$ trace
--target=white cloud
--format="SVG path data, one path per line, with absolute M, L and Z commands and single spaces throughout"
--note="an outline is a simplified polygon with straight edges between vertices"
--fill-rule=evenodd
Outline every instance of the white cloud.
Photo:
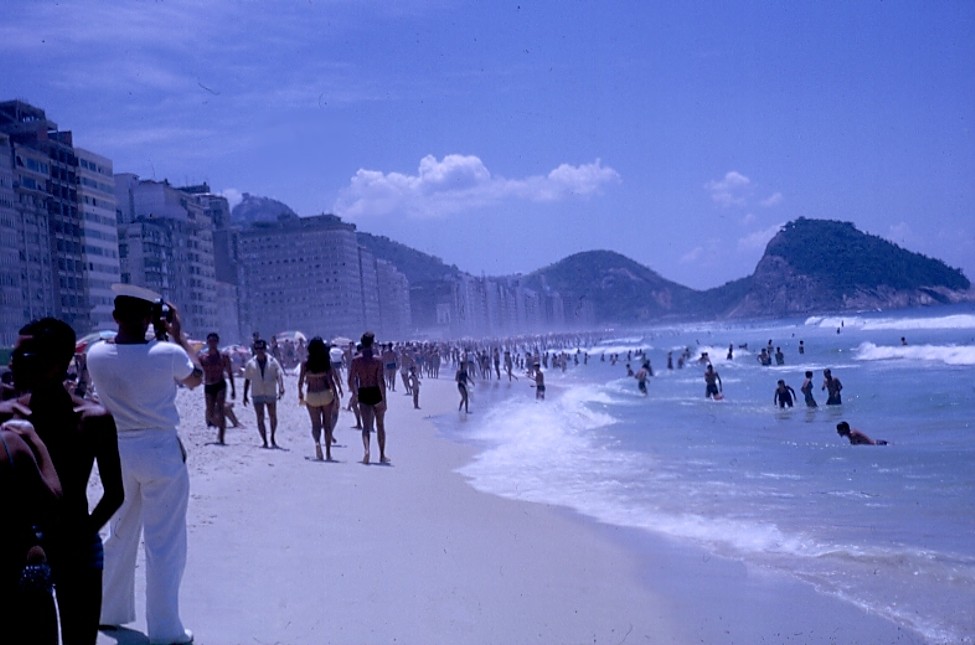
M 781 229 L 784 224 L 780 223 L 761 230 L 753 232 L 739 239 L 737 243 L 738 250 L 746 252 L 757 250 L 763 251 L 768 243 Z
M 235 188 L 227 188 L 217 193 L 227 199 L 230 208 L 232 209 L 237 205 L 242 202 L 243 198 L 242 192 Z
M 738 172 L 733 170 L 726 173 L 722 179 L 707 182 L 704 187 L 710 193 L 712 201 L 723 207 L 735 205 L 744 205 L 751 185 L 751 179 Z
M 782 193 L 776 192 L 761 201 L 760 204 L 765 207 L 770 207 L 775 206 L 781 203 L 784 199 Z
M 756 222 L 757 218 L 753 213 L 749 212 L 742 218 L 741 223 L 742 225 L 747 226 L 752 224 Z
M 680 257 L 679 261 L 684 264 L 697 262 L 705 253 L 704 247 L 700 246 L 696 246 L 685 253 Z
M 586 197 L 599 193 L 603 186 L 620 182 L 620 176 L 614 169 L 602 165 L 600 160 L 578 166 L 562 164 L 547 174 L 519 179 L 508 179 L 493 175 L 479 157 L 471 155 L 450 154 L 439 160 L 431 154 L 420 160 L 417 175 L 362 169 L 358 170 L 348 186 L 342 190 L 333 210 L 342 217 L 351 218 L 399 213 L 412 216 L 442 216 L 486 206 L 508 200 L 520 200 L 534 202 L 549 202 L 578 197 Z

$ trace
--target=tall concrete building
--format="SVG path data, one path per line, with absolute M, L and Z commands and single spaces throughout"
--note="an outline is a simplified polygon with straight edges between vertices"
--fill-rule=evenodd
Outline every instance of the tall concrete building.
M 217 300 L 212 223 L 204 208 L 193 196 L 175 188 L 165 181 L 143 180 L 131 173 L 115 174 L 115 187 L 119 228 L 119 249 L 122 281 L 148 287 L 159 292 L 179 309 L 184 327 L 192 337 L 201 338 L 218 327 Z
M 240 232 L 238 243 L 240 310 L 241 325 L 268 337 L 281 331 L 298 330 L 309 336 L 319 335 L 328 338 L 340 335 L 355 337 L 363 331 L 365 322 L 362 306 L 362 284 L 359 272 L 359 253 L 353 225 L 342 222 L 337 216 L 323 214 L 317 216 L 256 223 Z
M 58 131 L 56 123 L 47 118 L 43 110 L 22 101 L 0 101 L 0 133 L 4 134 L 0 153 L 9 160 L 2 164 L 10 173 L 10 188 L 0 187 L 9 202 L 13 190 L 13 220 L 9 204 L 4 208 L 8 221 L 0 226 L 4 234 L 17 237 L 20 298 L 13 297 L 14 286 L 10 284 L 0 287 L 14 302 L 21 324 L 32 318 L 48 315 L 56 316 L 71 324 L 78 333 L 86 333 L 104 318 L 98 292 L 90 293 L 89 284 L 93 279 L 97 282 L 112 274 L 111 257 L 95 266 L 94 249 L 110 251 L 112 235 L 99 227 L 88 229 L 85 218 L 84 198 L 105 192 L 82 184 L 83 176 L 94 181 L 98 168 L 111 167 L 103 157 L 74 149 L 71 131 Z M 81 157 L 95 161 L 96 169 L 92 174 L 79 166 Z M 7 282 L 15 280 L 15 273 L 7 271 Z
M 12 144 L 8 135 L 0 133 L 0 346 L 12 346 L 17 339 L 17 331 L 25 321 L 26 295 L 23 290 L 21 277 L 24 252 L 22 248 L 22 230 L 18 206 L 19 196 L 15 188 L 15 177 L 13 165 Z
M 390 262 L 376 259 L 376 277 L 378 285 L 379 305 L 379 321 L 377 332 L 384 339 L 407 339 L 411 337 L 412 327 L 412 322 L 410 298 L 410 286 L 406 276 L 402 273 Z
M 91 328 L 96 329 L 114 329 L 113 309 L 114 295 L 110 285 L 120 282 L 120 265 L 118 249 L 118 232 L 113 169 L 109 159 L 78 147 L 76 151 L 78 158 L 79 196 L 83 233 L 83 260 L 89 273 L 86 282 L 88 301 L 91 307 Z
M 205 215 L 212 223 L 212 233 L 216 296 L 217 323 L 213 330 L 218 333 L 223 344 L 238 343 L 249 337 L 249 332 L 241 329 L 239 320 L 238 271 L 236 255 L 236 238 L 240 227 L 234 227 L 231 222 L 231 213 L 228 200 L 222 195 L 213 194 L 208 184 L 204 184 L 182 187 L 177 189 L 191 196 L 202 207 Z

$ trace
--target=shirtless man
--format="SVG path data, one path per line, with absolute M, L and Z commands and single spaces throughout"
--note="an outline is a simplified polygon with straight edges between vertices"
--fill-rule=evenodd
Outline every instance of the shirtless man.
M 717 371 L 715 371 L 712 364 L 708 364 L 704 377 L 706 384 L 706 398 L 717 400 L 722 399 L 723 385 L 720 376 Z
M 842 437 L 846 437 L 852 445 L 886 445 L 889 443 L 885 440 L 873 440 L 862 432 L 856 429 L 851 429 L 850 425 L 845 421 L 841 421 L 836 427 L 838 434 Z
M 650 374 L 650 366 L 649 361 L 645 361 L 639 370 L 636 372 L 635 377 L 638 382 L 638 387 L 643 396 L 648 396 L 647 387 L 647 379 Z
M 370 433 L 375 421 L 378 445 L 380 452 L 380 463 L 385 464 L 390 463 L 385 454 L 385 436 L 384 417 L 386 409 L 386 386 L 383 361 L 372 353 L 375 337 L 372 332 L 365 332 L 361 339 L 362 349 L 361 354 L 352 359 L 349 370 L 348 383 L 350 391 L 357 400 L 363 423 L 362 436 L 364 451 L 363 464 L 370 464 Z
M 545 400 L 545 392 L 546 388 L 544 382 L 544 374 L 537 362 L 534 366 L 534 375 L 536 395 L 536 400 Z
M 219 335 L 212 331 L 206 338 L 207 348 L 199 356 L 200 363 L 203 370 L 204 388 L 206 407 L 206 419 L 208 424 L 215 425 L 218 429 L 218 443 L 224 446 L 226 425 L 225 404 L 227 387 L 224 375 L 230 379 L 231 398 L 235 399 L 236 394 L 232 363 L 229 355 L 219 350 Z
M 781 408 L 787 407 L 792 408 L 794 404 L 794 400 L 796 396 L 795 392 L 792 387 L 786 384 L 783 379 L 778 380 L 776 389 L 773 396 L 773 405 L 777 404 Z

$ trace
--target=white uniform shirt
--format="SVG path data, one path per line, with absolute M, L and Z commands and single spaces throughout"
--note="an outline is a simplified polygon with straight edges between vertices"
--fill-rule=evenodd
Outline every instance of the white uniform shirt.
M 180 421 L 175 402 L 177 383 L 192 375 L 194 366 L 185 349 L 173 343 L 153 340 L 144 344 L 119 344 L 103 341 L 92 346 L 87 355 L 88 369 L 100 401 L 113 415 L 119 432 L 130 430 L 151 429 L 175 430 Z

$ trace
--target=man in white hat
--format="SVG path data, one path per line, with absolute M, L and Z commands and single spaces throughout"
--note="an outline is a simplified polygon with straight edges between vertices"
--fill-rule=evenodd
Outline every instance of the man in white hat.
M 124 503 L 110 522 L 110 534 L 105 543 L 104 597 L 100 622 L 104 629 L 135 621 L 134 574 L 140 534 L 144 527 L 146 558 L 146 623 L 151 645 L 192 643 L 193 635 L 183 626 L 179 614 L 179 589 L 186 560 L 187 537 L 186 520 L 189 486 L 185 451 L 176 433 L 180 419 L 175 403 L 178 382 L 192 389 L 202 383 L 202 372 L 185 340 L 177 311 L 153 291 L 132 285 L 112 285 L 116 295 L 113 315 L 120 329 L 114 341 L 97 342 L 88 352 L 88 369 L 102 404 L 112 413 L 116 421 L 125 495 Z M 159 338 L 164 330 L 172 342 L 146 339 L 150 324 Z

